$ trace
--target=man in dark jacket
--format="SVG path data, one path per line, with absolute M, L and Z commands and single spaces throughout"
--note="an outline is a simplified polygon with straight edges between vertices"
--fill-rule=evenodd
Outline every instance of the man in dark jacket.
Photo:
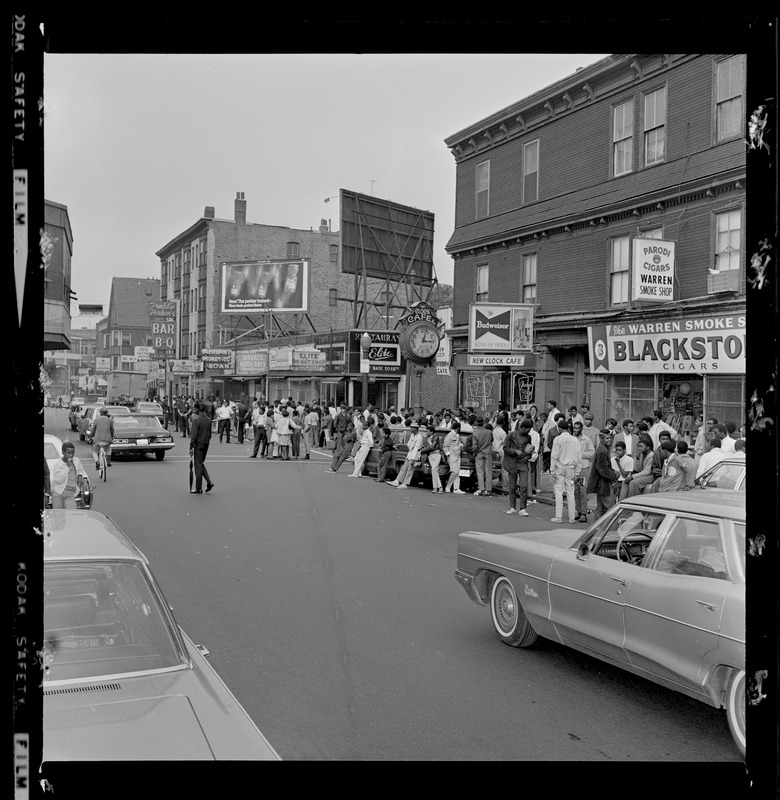
M 388 428 L 384 425 L 381 429 L 383 436 L 380 441 L 380 458 L 377 476 L 374 480 L 377 482 L 385 482 L 387 471 L 393 460 L 393 455 L 395 448 L 395 443 Z
M 243 444 L 244 438 L 244 426 L 247 420 L 246 420 L 248 409 L 241 399 L 239 399 L 236 404 L 237 430 L 237 440 L 239 444 Z
M 502 447 L 503 453 L 502 468 L 508 472 L 509 494 L 509 509 L 505 512 L 509 514 L 518 514 L 522 516 L 530 516 L 526 510 L 528 487 L 528 460 L 533 451 L 533 447 L 529 433 L 532 426 L 531 420 L 526 418 L 520 422 L 519 429 L 510 431 L 504 440 Z M 518 496 L 520 508 L 516 508 Z
M 615 498 L 612 486 L 619 476 L 617 472 L 610 467 L 610 452 L 613 435 L 609 429 L 605 428 L 599 432 L 599 444 L 596 450 L 587 485 L 587 493 L 596 493 L 596 503 L 594 514 L 594 519 L 598 519 L 610 508 L 615 504 Z
M 211 422 L 205 413 L 204 405 L 199 400 L 195 405 L 194 410 L 197 415 L 192 421 L 190 439 L 190 454 L 194 462 L 195 480 L 195 488 L 189 491 L 194 494 L 202 493 L 202 481 L 205 476 L 206 483 L 206 493 L 210 492 L 215 487 L 204 464 L 207 454 L 211 436 Z

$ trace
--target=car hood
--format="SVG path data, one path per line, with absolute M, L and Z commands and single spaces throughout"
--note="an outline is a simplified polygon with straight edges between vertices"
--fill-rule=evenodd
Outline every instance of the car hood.
M 462 543 L 469 540 L 476 541 L 499 540 L 505 542 L 510 539 L 518 542 L 537 543 L 563 549 L 570 549 L 584 533 L 584 529 L 558 528 L 559 529 L 536 531 L 525 531 L 506 534 L 496 534 L 474 531 L 468 531 L 460 534 L 459 538 Z
M 188 668 L 152 675 L 119 676 L 105 680 L 44 686 L 44 757 L 45 761 L 192 760 L 278 760 L 279 756 L 219 679 L 209 680 L 210 668 L 204 666 L 204 670 Z

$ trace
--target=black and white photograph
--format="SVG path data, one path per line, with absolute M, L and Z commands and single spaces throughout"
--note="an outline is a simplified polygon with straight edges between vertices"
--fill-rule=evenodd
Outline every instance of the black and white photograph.
M 378 46 L 367 22 L 324 25 L 332 40 L 276 52 L 201 44 L 159 46 L 176 19 L 164 16 L 148 43 L 125 47 L 134 25 L 105 47 L 60 21 L 15 16 L 13 112 L 14 290 L 8 293 L 18 401 L 31 412 L 13 424 L 14 479 L 43 468 L 43 484 L 30 489 L 14 564 L 14 603 L 31 608 L 14 626 L 16 797 L 25 797 L 26 775 L 53 788 L 105 770 L 216 762 L 261 776 L 256 762 L 510 762 L 548 786 L 555 772 L 617 766 L 617 776 L 722 788 L 729 797 L 775 780 L 778 675 L 776 671 L 777 445 L 775 426 L 776 224 L 776 19 L 734 20 L 733 53 L 564 53 L 620 45 L 678 44 L 693 21 L 648 20 L 643 31 L 562 20 L 565 36 L 556 45 L 553 22 L 481 21 L 439 21 L 387 24 L 405 46 Z

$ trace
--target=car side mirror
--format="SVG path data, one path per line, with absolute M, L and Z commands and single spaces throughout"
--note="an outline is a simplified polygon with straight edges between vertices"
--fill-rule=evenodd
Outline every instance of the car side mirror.
M 582 541 L 578 546 L 577 551 L 577 560 L 586 560 L 590 553 L 590 551 L 587 542 Z

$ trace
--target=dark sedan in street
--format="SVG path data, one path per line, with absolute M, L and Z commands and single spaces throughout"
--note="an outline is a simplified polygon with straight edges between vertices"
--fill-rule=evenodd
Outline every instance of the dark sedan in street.
M 279 760 L 279 756 L 205 658 L 209 653 L 203 646 L 194 644 L 178 626 L 142 552 L 105 516 L 94 511 L 56 510 L 44 513 L 44 641 L 41 653 L 44 668 L 43 761 Z
M 154 454 L 157 460 L 164 459 L 166 451 L 172 449 L 175 445 L 172 434 L 162 426 L 156 416 L 145 414 L 133 413 L 126 415 L 121 415 L 114 418 L 114 440 L 111 446 L 112 457 L 121 456 Z

